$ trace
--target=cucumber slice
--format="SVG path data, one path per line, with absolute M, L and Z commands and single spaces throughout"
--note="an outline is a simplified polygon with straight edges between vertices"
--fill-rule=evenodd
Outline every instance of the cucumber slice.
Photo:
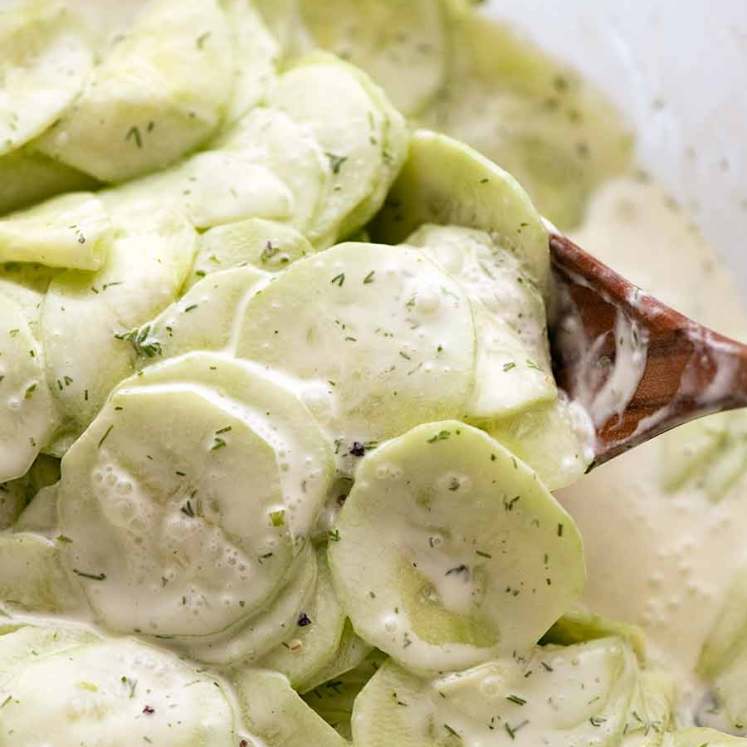
M 731 736 L 709 728 L 690 728 L 675 733 L 671 735 L 665 735 L 663 747 L 747 747 L 747 739 Z
M 477 354 L 475 388 L 466 411 L 469 417 L 479 420 L 503 417 L 542 402 L 555 401 L 557 391 L 551 369 L 544 302 L 541 296 L 514 256 L 495 244 L 487 233 L 466 228 L 425 225 L 407 239 L 407 243 L 419 247 L 462 285 L 472 302 L 477 336 Z
M 291 205 L 286 214 L 278 217 L 285 218 L 299 230 L 306 232 L 320 208 L 321 201 L 326 195 L 329 179 L 328 159 L 314 136 L 313 130 L 304 123 L 298 123 L 282 111 L 261 107 L 253 110 L 244 117 L 214 144 L 225 152 L 238 152 L 251 162 L 264 166 L 283 181 L 292 194 Z M 256 213 L 261 217 L 274 217 Z
M 122 181 L 166 166 L 200 144 L 216 129 L 229 102 L 234 81 L 232 55 L 225 52 L 233 46 L 227 19 L 217 0 L 155 0 L 136 18 L 127 35 L 111 47 L 108 54 L 94 71 L 81 94 L 57 125 L 39 140 L 39 150 L 104 182 Z
M 23 533 L 0 533 L 0 602 L 15 610 L 50 613 L 68 613 L 80 608 L 82 600 L 79 591 L 70 583 L 61 560 L 58 543 L 37 534 Z
M 311 601 L 315 590 L 318 570 L 315 553 L 308 544 L 293 562 L 287 575 L 288 580 L 271 601 L 268 606 L 246 621 L 242 621 L 214 638 L 205 640 L 193 639 L 185 648 L 191 658 L 214 665 L 230 666 L 232 671 L 238 672 L 257 666 L 260 659 L 281 643 L 290 630 L 294 628 L 302 611 Z
M 548 489 L 553 491 L 567 486 L 575 482 L 585 474 L 594 457 L 594 430 L 588 414 L 580 405 L 570 401 L 560 392 L 559 397 L 554 403 L 541 405 L 511 417 L 497 420 L 487 426 L 489 434 L 513 452 L 535 470 Z
M 276 222 L 253 218 L 247 220 L 213 228 L 201 235 L 189 284 L 192 285 L 211 273 L 243 266 L 247 264 L 265 272 L 276 272 L 286 269 L 289 264 L 313 252 L 312 246 L 304 236 L 292 227 Z
M 36 207 L 0 220 L 0 261 L 36 262 L 47 266 L 86 270 L 99 270 L 103 265 L 111 231 L 110 222 L 99 199 L 91 193 L 78 193 L 55 198 Z
M 57 526 L 57 485 L 55 484 L 43 488 L 37 492 L 29 504 L 25 507 L 15 523 L 14 530 L 20 532 L 34 532 L 43 534 L 54 532 Z
M 301 5 L 301 18 L 316 44 L 363 69 L 386 90 L 394 105 L 405 114 L 413 115 L 432 99 L 443 82 L 446 70 L 448 40 L 445 31 L 445 19 L 440 3 L 429 0 L 364 0 L 352 4 L 346 0 L 332 0 L 323 4 L 315 0 L 302 0 Z
M 319 210 L 307 233 L 312 243 L 329 236 L 334 236 L 347 216 L 372 194 L 380 177 L 383 159 L 382 150 L 385 134 L 385 117 L 358 78 L 358 72 L 341 62 L 327 60 L 298 65 L 280 77 L 268 100 L 270 106 L 284 112 L 298 123 L 310 129 L 328 160 L 329 183 Z
M 375 240 L 393 243 L 402 241 L 422 224 L 460 225 L 487 231 L 497 245 L 513 254 L 544 294 L 548 292 L 550 271 L 548 236 L 540 216 L 519 184 L 511 175 L 469 147 L 448 137 L 425 130 L 419 130 L 413 135 L 408 159 L 372 230 Z
M 57 654 L 24 660 L 0 686 L 0 696 L 5 703 L 2 716 L 3 733 L 12 734 L 14 747 L 33 747 L 47 742 L 53 734 L 55 747 L 103 744 L 112 747 L 124 747 L 135 744 L 153 744 L 162 747 L 192 747 L 198 745 L 233 747 L 238 744 L 234 713 L 228 694 L 214 676 L 201 671 L 170 654 L 133 640 L 122 639 L 77 646 Z
M 32 465 L 29 471 L 19 478 L 5 483 L 0 483 L 0 531 L 14 526 L 15 531 L 20 531 L 20 514 L 28 511 L 29 505 L 40 492 L 55 484 L 59 479 L 60 475 L 59 460 L 40 454 Z
M 460 415 L 471 390 L 474 354 L 474 330 L 469 303 L 458 285 L 415 249 L 364 244 L 343 244 L 295 263 L 247 304 L 236 354 L 313 383 L 328 393 L 313 404 L 316 413 L 341 440 L 338 452 L 347 454 L 351 448 L 396 435 L 421 422 Z
M 36 2 L 28 1 L 0 10 L 0 48 L 3 52 L 0 67 L 0 157 L 15 150 L 40 134 L 52 124 L 79 93 L 93 64 L 92 52 L 64 6 L 56 2 Z
M 258 735 L 267 747 L 336 747 L 347 747 L 348 743 L 310 708 L 291 687 L 284 675 L 266 670 L 245 670 L 236 677 L 234 681 L 243 715 L 252 732 Z
M 21 624 L 2 626 L 0 634 L 0 668 L 3 673 L 3 685 L 8 674 L 29 661 L 59 654 L 87 643 L 97 642 L 97 638 L 88 630 L 77 626 L 60 624 L 55 627 Z
M 619 639 L 611 638 L 565 648 L 555 647 L 536 648 L 529 658 L 517 657 L 492 661 L 462 672 L 444 675 L 430 682 L 421 680 L 389 661 L 383 665 L 364 688 L 355 703 L 352 723 L 354 743 L 363 747 L 375 747 L 394 744 L 418 747 L 452 744 L 514 744 L 528 747 L 538 745 L 596 745 L 600 747 L 618 747 L 637 681 L 638 670 L 633 652 Z
M 482 431 L 454 420 L 419 426 L 372 452 L 358 466 L 356 482 L 337 519 L 339 541 L 330 543 L 329 554 L 335 587 L 357 633 L 413 671 L 428 672 L 461 669 L 497 656 L 520 652 L 536 643 L 549 626 L 575 601 L 583 588 L 585 573 L 581 538 L 574 522 L 525 465 Z
M 63 420 L 58 436 L 65 437 L 58 450 L 64 452 L 65 444 L 82 432 L 100 409 L 112 388 L 133 372 L 134 352 L 124 336 L 131 330 L 151 319 L 174 300 L 189 271 L 193 257 L 196 237 L 192 228 L 177 212 L 153 210 L 151 216 L 138 216 L 143 223 L 139 230 L 126 231 L 112 242 L 105 267 L 94 275 L 72 271 L 61 274 L 51 283 L 42 308 L 42 334 L 46 354 L 47 378 Z
M 128 333 L 127 338 L 138 356 L 140 365 L 146 365 L 159 359 L 170 358 L 193 351 L 219 351 L 227 348 L 231 342 L 239 306 L 243 299 L 255 294 L 267 278 L 267 274 L 251 267 L 241 267 L 214 273 L 194 285 L 181 299 L 170 306 L 149 323 Z
M 318 553 L 318 565 L 319 569 L 314 596 L 307 609 L 302 610 L 297 619 L 296 626 L 282 643 L 261 660 L 259 667 L 285 674 L 294 690 L 305 691 L 320 672 L 331 663 L 337 652 L 342 636 L 345 618 L 333 586 L 326 556 L 326 550 L 322 549 Z
M 77 575 L 97 615 L 114 629 L 183 639 L 217 634 L 263 610 L 284 582 L 294 556 L 301 550 L 322 503 L 333 469 L 330 448 L 304 408 L 289 390 L 234 360 L 198 353 L 153 366 L 116 389 L 95 421 L 65 456 L 59 492 L 60 531 L 73 541 L 64 547 L 67 566 Z
M 302 21 L 298 0 L 254 0 L 254 4 L 259 10 L 270 31 L 279 44 L 284 59 L 296 59 L 302 55 L 311 51 L 314 45 Z
M 676 698 L 675 686 L 672 677 L 659 672 L 644 672 L 640 673 L 637 687 L 632 700 L 626 724 L 623 731 L 624 736 L 621 747 L 661 747 L 665 734 L 673 727 L 673 711 Z
M 44 374 L 44 360 L 42 347 L 32 334 L 29 324 L 19 306 L 5 296 L 0 296 L 0 484 L 19 477 L 26 473 L 51 435 L 55 424 L 55 415 L 52 398 Z

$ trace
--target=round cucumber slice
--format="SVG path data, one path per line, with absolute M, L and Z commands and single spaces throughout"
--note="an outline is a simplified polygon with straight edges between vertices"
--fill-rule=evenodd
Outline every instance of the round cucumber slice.
M 217 0 L 154 0 L 138 15 L 129 31 L 94 70 L 82 92 L 59 122 L 40 139 L 38 147 L 43 152 L 104 182 L 121 181 L 167 166 L 203 142 L 216 129 L 229 102 L 234 81 L 233 56 L 225 52 L 232 47 L 227 18 Z
M 262 668 L 279 672 L 285 675 L 294 689 L 301 691 L 306 690 L 320 671 L 330 664 L 338 651 L 345 621 L 345 617 L 333 586 L 324 548 L 318 552 L 319 571 L 314 595 L 307 608 L 302 610 L 297 618 L 295 627 L 280 645 L 263 658 L 259 665 Z
M 401 242 L 422 224 L 460 225 L 488 232 L 495 243 L 515 256 L 539 288 L 546 294 L 549 287 L 549 248 L 547 231 L 527 194 L 513 177 L 473 149 L 449 137 L 425 130 L 418 130 L 411 140 L 409 156 L 373 228 L 374 239 L 390 243 Z
M 7 154 L 39 135 L 53 123 L 79 93 L 93 64 L 93 55 L 80 30 L 74 27 L 70 13 L 58 2 L 27 2 L 8 6 L 0 12 L 0 48 L 3 54 L 0 69 L 0 156 Z
M 302 0 L 301 5 L 301 18 L 313 39 L 319 46 L 360 67 L 384 88 L 398 109 L 409 116 L 417 113 L 434 96 L 444 79 L 447 56 L 447 42 L 444 15 L 440 3 L 428 0 L 364 0 L 353 4 L 344 0 L 335 0 L 321 4 L 316 0 Z
M 619 745 L 637 682 L 638 668 L 634 654 L 620 639 L 610 638 L 565 648 L 552 646 L 536 648 L 530 656 L 494 660 L 468 670 L 442 676 L 429 682 L 417 678 L 390 660 L 383 665 L 364 688 L 355 703 L 352 722 L 354 743 L 363 747 L 376 747 L 394 744 L 425 747 L 454 743 L 459 744 L 578 745 L 613 747 Z
M 357 633 L 413 671 L 428 672 L 460 669 L 531 647 L 580 594 L 585 576 L 581 537 L 573 521 L 527 466 L 483 432 L 453 420 L 419 426 L 367 455 L 357 468 L 356 482 L 337 520 L 338 541 L 330 543 L 329 554 L 335 587 Z
M 267 747 L 307 747 L 311 745 L 318 747 L 348 747 L 348 743 L 330 726 L 311 709 L 292 688 L 283 674 L 257 669 L 241 671 L 233 679 L 238 695 L 242 713 L 252 732 L 258 735 Z
M 460 415 L 471 391 L 474 359 L 474 330 L 470 305 L 458 285 L 416 249 L 365 244 L 343 244 L 295 263 L 247 303 L 236 354 L 314 384 L 326 393 L 310 405 L 340 440 L 338 454 L 393 436 L 421 422 Z
M 76 193 L 55 198 L 36 207 L 0 220 L 0 261 L 36 262 L 48 266 L 94 271 L 100 269 L 104 263 L 111 232 L 110 222 L 101 202 L 96 196 L 90 193 Z
M 326 60 L 299 65 L 281 76 L 269 97 L 269 106 L 284 112 L 296 122 L 310 128 L 328 162 L 329 181 L 319 209 L 307 233 L 312 242 L 334 234 L 343 220 L 374 191 L 381 172 L 385 117 L 358 79 L 358 74 L 342 62 Z
M 42 348 L 32 334 L 29 324 L 19 306 L 5 296 L 0 296 L 0 484 L 20 477 L 26 473 L 51 436 L 56 417 L 51 396 L 44 375 L 44 361 Z
M 234 747 L 239 743 L 235 728 L 235 716 L 228 694 L 214 676 L 199 670 L 170 654 L 133 640 L 122 639 L 81 645 L 53 655 L 26 659 L 0 686 L 0 697 L 5 703 L 2 716 L 3 731 L 13 735 L 13 744 L 18 747 L 31 747 L 47 743 L 51 734 L 57 747 L 78 747 L 82 744 L 105 744 L 112 747 L 124 747 L 135 744 L 153 744 L 162 747 L 193 747 L 198 744 L 219 747 Z

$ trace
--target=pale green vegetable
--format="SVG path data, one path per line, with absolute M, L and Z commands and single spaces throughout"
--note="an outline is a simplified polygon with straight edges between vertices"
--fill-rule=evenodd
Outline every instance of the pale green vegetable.
M 64 545 L 64 561 L 77 576 L 99 618 L 114 630 L 184 638 L 215 635 L 263 610 L 283 584 L 294 557 L 302 550 L 333 474 L 331 449 L 304 406 L 285 388 L 246 364 L 207 354 L 192 354 L 153 366 L 119 386 L 88 430 L 65 455 L 59 489 L 60 531 L 73 541 Z
M 0 295 L 0 484 L 24 476 L 50 438 L 55 424 L 54 406 L 44 374 L 44 353 L 38 341 L 32 334 L 29 324 L 20 307 L 4 295 Z
M 264 272 L 274 272 L 286 269 L 290 263 L 313 252 L 312 246 L 305 237 L 294 228 L 281 223 L 255 218 L 216 227 L 208 230 L 200 236 L 197 252 L 189 282 L 190 286 L 209 274 L 249 264 Z
M 41 626 L 10 622 L 6 625 L 0 626 L 0 669 L 5 677 L 20 665 L 24 665 L 29 660 L 58 654 L 86 643 L 94 643 L 98 638 L 88 630 L 78 626 L 61 624 L 57 627 Z
M 138 15 L 126 36 L 111 48 L 88 80 L 83 91 L 57 124 L 39 142 L 39 150 L 102 181 L 120 181 L 166 166 L 197 146 L 215 131 L 228 105 L 234 81 L 233 55 L 225 53 L 232 47 L 228 20 L 217 0 L 154 0 Z
M 50 126 L 79 93 L 93 64 L 92 51 L 62 3 L 52 0 L 26 0 L 0 10 L 0 47 L 2 54 L 0 61 L 0 157 L 15 150 L 40 134 Z
M 11 481 L 0 484 L 0 530 L 10 528 L 39 492 L 52 485 L 58 481 L 60 475 L 59 460 L 40 453 L 29 470 L 21 477 Z
M 347 0 L 329 0 L 321 4 L 318 0 L 300 0 L 301 18 L 314 43 L 363 69 L 380 85 L 385 89 L 398 109 L 408 115 L 416 114 L 433 98 L 444 80 L 448 56 L 445 14 L 441 3 L 433 0 L 362 0 L 352 3 Z
M 491 661 L 468 670 L 440 676 L 432 681 L 421 680 L 397 666 L 393 661 L 386 662 L 364 688 L 355 703 L 352 722 L 354 743 L 362 747 L 376 747 L 394 744 L 421 747 L 433 745 L 462 744 L 467 746 L 516 744 L 521 745 L 594 745 L 598 747 L 618 747 L 637 682 L 638 670 L 634 654 L 621 639 L 610 638 L 565 648 L 552 646 L 535 648 L 529 657 L 518 656 Z
M 627 721 L 624 730 L 624 736 L 621 747 L 660 747 L 664 741 L 665 735 L 673 726 L 673 712 L 676 699 L 675 684 L 672 677 L 661 672 L 641 672 L 634 696 L 631 702 Z
M 662 747 L 747 747 L 747 739 L 728 735 L 710 728 L 692 728 L 679 731 L 671 735 L 666 735 L 662 743 Z
M 196 237 L 192 228 L 178 212 L 151 209 L 149 215 L 141 214 L 125 221 L 126 228 L 117 235 L 110 246 L 106 265 L 96 274 L 67 271 L 54 279 L 45 298 L 42 311 L 42 328 L 49 385 L 52 389 L 63 421 L 58 433 L 57 451 L 62 454 L 69 444 L 90 422 L 102 406 L 111 389 L 133 372 L 134 352 L 125 338 L 129 331 L 151 319 L 172 302 L 186 279 L 193 259 Z
M 348 743 L 330 726 L 309 707 L 291 687 L 284 675 L 266 670 L 247 670 L 236 676 L 233 681 L 237 691 L 242 713 L 251 731 L 259 736 L 267 747 L 336 747 L 346 747 Z
M 32 262 L 48 266 L 94 271 L 102 267 L 111 236 L 111 224 L 101 202 L 93 193 L 76 193 L 54 198 L 35 207 L 0 220 L 0 261 Z
M 339 539 L 328 547 L 335 588 L 358 634 L 413 671 L 428 672 L 460 669 L 531 647 L 557 618 L 577 600 L 586 576 L 581 538 L 572 519 L 539 482 L 531 470 L 485 433 L 455 420 L 422 425 L 376 449 L 358 465 L 354 487 L 341 510 L 335 528 Z
M 153 744 L 162 747 L 235 747 L 239 742 L 235 714 L 224 686 L 213 677 L 180 660 L 175 656 L 134 640 L 121 639 L 81 644 L 39 657 L 29 657 L 17 663 L 0 685 L 0 702 L 5 702 L 0 719 L 0 728 L 5 735 L 12 734 L 13 747 L 36 747 L 52 738 L 56 747 L 78 747 L 82 744 L 105 744 L 109 747 L 129 747 L 134 744 Z
M 511 175 L 468 146 L 448 137 L 420 129 L 413 135 L 408 159 L 390 193 L 373 229 L 373 238 L 391 243 L 402 241 L 423 224 L 458 225 L 487 231 L 498 246 L 515 255 L 537 286 L 546 294 L 550 270 L 548 236 L 540 216 L 519 184 Z
M 339 452 L 346 455 L 356 442 L 363 445 L 394 436 L 421 422 L 461 415 L 472 386 L 474 351 L 474 330 L 469 303 L 458 285 L 418 251 L 410 248 L 351 243 L 341 245 L 295 263 L 247 303 L 236 354 L 314 384 L 317 392 L 310 404 L 317 415 L 342 441 Z
M 12 533 L 0 533 L 0 600 L 12 610 L 46 613 L 59 613 L 72 612 L 79 608 L 82 600 L 79 590 L 72 584 L 61 561 L 59 549 L 60 543 L 30 532 Z
M 326 557 L 326 550 L 321 548 L 318 552 L 318 563 L 319 569 L 314 596 L 307 608 L 303 609 L 297 619 L 295 628 L 285 640 L 265 657 L 259 664 L 262 668 L 281 672 L 287 677 L 291 685 L 298 691 L 305 691 L 325 667 L 331 664 L 337 653 L 344 627 L 345 617 L 334 589 Z
M 36 493 L 17 519 L 14 525 L 14 530 L 18 532 L 33 532 L 48 534 L 54 532 L 57 526 L 57 485 L 53 484 L 42 488 Z

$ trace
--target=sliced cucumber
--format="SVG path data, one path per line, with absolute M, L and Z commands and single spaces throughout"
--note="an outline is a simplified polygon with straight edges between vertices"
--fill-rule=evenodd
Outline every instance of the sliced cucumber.
M 612 638 L 565 648 L 553 647 L 538 648 L 527 658 L 517 657 L 492 661 L 462 672 L 444 675 L 430 682 L 418 679 L 390 661 L 384 664 L 364 688 L 355 703 L 352 723 L 354 744 L 364 747 L 376 747 L 393 744 L 420 747 L 453 744 L 514 744 L 529 747 L 540 745 L 595 745 L 599 747 L 618 747 L 637 681 L 638 670 L 634 655 L 621 640 Z
M 461 415 L 472 386 L 474 351 L 474 329 L 469 304 L 459 286 L 417 250 L 364 244 L 343 244 L 295 263 L 248 303 L 237 349 L 238 355 L 311 382 L 327 393 L 314 404 L 315 412 L 342 441 L 344 454 L 357 442 L 363 444 L 394 436 L 421 422 Z
M 228 694 L 214 676 L 201 671 L 170 654 L 133 640 L 121 639 L 81 645 L 53 655 L 26 658 L 0 686 L 0 696 L 5 704 L 2 716 L 3 732 L 12 734 L 14 747 L 32 747 L 46 742 L 53 734 L 55 747 L 78 747 L 83 744 L 119 747 L 136 744 L 153 744 L 162 747 L 192 747 L 198 745 L 233 747 L 238 744 L 234 713 Z
M 549 249 L 547 232 L 538 213 L 517 181 L 509 174 L 471 148 L 451 138 L 425 130 L 419 130 L 413 135 L 408 159 L 373 229 L 374 239 L 391 243 L 402 241 L 423 224 L 459 225 L 487 231 L 496 244 L 515 255 L 543 293 L 547 293 L 549 278 Z
M 266 280 L 267 274 L 252 267 L 241 267 L 214 273 L 198 282 L 177 302 L 168 307 L 158 317 L 143 326 L 126 334 L 142 365 L 194 351 L 220 351 L 226 349 L 231 342 L 238 312 L 242 300 L 257 292 Z
M 497 420 L 487 426 L 488 432 L 498 441 L 512 451 L 536 471 L 543 482 L 551 490 L 556 490 L 574 483 L 584 475 L 594 457 L 594 435 L 593 426 L 588 415 L 580 405 L 570 402 L 561 394 L 554 403 L 541 405 L 511 417 Z
M 234 680 L 242 712 L 252 732 L 258 735 L 267 747 L 336 747 L 347 747 L 348 743 L 330 726 L 311 709 L 291 687 L 283 674 L 260 669 L 243 671 Z
M 27 321 L 32 334 L 38 339 L 41 337 L 40 322 L 42 304 L 46 293 L 52 280 L 63 271 L 58 268 L 52 268 L 41 265 L 30 263 L 9 262 L 0 265 L 0 294 L 18 305 Z
M 52 157 L 106 182 L 120 181 L 167 166 L 204 141 L 217 127 L 228 105 L 234 81 L 233 55 L 225 53 L 233 45 L 227 19 L 217 0 L 154 0 L 138 15 L 126 36 L 113 46 L 89 79 L 82 93 L 54 128 L 42 137 L 38 148 Z
M 82 600 L 79 591 L 71 584 L 61 560 L 58 543 L 35 533 L 7 533 L 0 533 L 0 602 L 14 610 L 50 613 L 70 612 L 80 608 Z
M 344 0 L 334 0 L 322 4 L 315 0 L 301 0 L 301 17 L 315 43 L 362 68 L 385 89 L 398 109 L 408 115 L 416 114 L 435 95 L 445 76 L 448 44 L 441 3 L 427 0 L 365 0 L 353 4 Z
M 2 294 L 0 298 L 0 484 L 15 479 L 25 474 L 51 436 L 56 418 L 52 399 L 44 374 L 44 354 L 41 346 L 32 334 L 29 324 L 19 306 Z
M 325 550 L 321 548 L 318 552 L 318 563 L 319 569 L 314 596 L 307 609 L 302 610 L 297 619 L 295 627 L 280 645 L 263 658 L 259 665 L 265 669 L 281 672 L 286 676 L 294 689 L 304 691 L 313 683 L 314 679 L 326 666 L 330 665 L 338 651 L 343 631 L 345 617 L 333 587 Z
M 4 483 L 0 483 L 0 531 L 12 527 L 17 531 L 21 530 L 20 524 L 22 512 L 26 513 L 30 504 L 40 492 L 55 484 L 60 478 L 59 460 L 40 454 L 26 473 L 20 478 Z M 28 527 L 33 532 L 36 528 Z
M 58 518 L 57 513 L 57 485 L 55 484 L 43 488 L 37 492 L 29 504 L 25 507 L 15 523 L 14 530 L 20 532 L 52 533 L 56 530 Z
M 382 166 L 382 145 L 385 135 L 385 116 L 358 79 L 358 73 L 339 61 L 326 60 L 297 66 L 281 76 L 269 99 L 270 106 L 285 112 L 295 121 L 310 128 L 328 161 L 329 184 L 318 212 L 307 234 L 313 242 L 335 234 L 348 215 L 373 193 L 380 177 Z
M 413 671 L 429 672 L 459 669 L 530 648 L 581 593 L 585 575 L 581 538 L 574 522 L 525 465 L 482 431 L 453 420 L 419 426 L 372 452 L 359 465 L 354 486 L 339 515 L 336 528 L 340 541 L 329 543 L 330 562 L 336 589 L 357 633 Z
M 57 2 L 37 2 L 28 0 L 0 10 L 0 47 L 2 54 L 0 65 L 0 157 L 15 150 L 40 134 L 50 126 L 80 92 L 93 63 L 93 55 L 80 30 L 75 27 L 70 14 Z
M 122 234 L 112 242 L 105 267 L 96 274 L 67 271 L 53 280 L 44 301 L 42 312 L 42 332 L 47 361 L 47 378 L 64 422 L 58 434 L 68 442 L 82 431 L 99 411 L 111 389 L 133 372 L 134 351 L 125 337 L 129 331 L 151 319 L 174 300 L 189 271 L 193 257 L 196 237 L 192 228 L 179 214 L 172 211 L 154 211 L 151 216 L 140 215 L 141 227 Z M 64 440 L 59 451 L 64 452 Z
M 658 672 L 644 672 L 640 673 L 638 684 L 631 703 L 626 724 L 623 731 L 624 736 L 621 747 L 660 747 L 666 734 L 673 726 L 673 713 L 676 697 L 674 681 L 671 676 Z
M 676 732 L 671 735 L 665 735 L 663 743 L 663 747 L 747 747 L 747 739 L 728 735 L 710 728 L 691 728 Z
M 76 193 L 55 198 L 36 207 L 0 220 L 0 261 L 33 262 L 48 266 L 94 271 L 102 268 L 111 233 L 110 222 L 101 202 L 96 196 L 90 193 Z
M 18 624 L 3 625 L 0 634 L 0 668 L 3 673 L 3 684 L 9 673 L 23 665 L 29 660 L 34 660 L 61 653 L 88 643 L 96 642 L 97 638 L 89 630 L 76 626 L 63 626 L 51 627 L 39 625 Z
M 73 541 L 64 546 L 66 565 L 77 575 L 97 615 L 113 629 L 180 638 L 215 635 L 263 610 L 285 581 L 294 556 L 304 547 L 303 537 L 310 531 L 333 473 L 329 446 L 293 392 L 231 359 L 196 353 L 154 366 L 119 386 L 94 422 L 65 456 L 59 492 L 60 531 Z
M 539 403 L 556 400 L 557 391 L 551 370 L 544 303 L 532 280 L 524 273 L 516 257 L 495 244 L 487 233 L 468 228 L 425 225 L 407 239 L 407 243 L 420 247 L 463 286 L 472 303 L 477 337 L 477 354 L 475 388 L 466 412 L 471 419 L 482 420 L 504 417 Z
M 210 229 L 201 235 L 190 281 L 190 286 L 211 273 L 246 265 L 250 265 L 266 272 L 274 272 L 286 269 L 289 264 L 313 252 L 312 246 L 304 236 L 292 227 L 277 222 L 254 218 Z

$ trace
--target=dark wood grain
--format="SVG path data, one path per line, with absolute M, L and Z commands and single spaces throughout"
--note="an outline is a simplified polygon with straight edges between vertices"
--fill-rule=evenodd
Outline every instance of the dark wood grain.
M 616 362 L 623 365 L 627 359 L 621 347 L 631 341 L 618 333 L 622 328 L 641 341 L 640 349 L 645 349 L 645 363 L 641 363 L 639 379 L 633 379 L 631 394 L 621 410 L 605 416 L 603 407 L 595 422 L 597 440 L 595 466 L 671 428 L 704 415 L 747 405 L 747 347 L 696 323 L 642 291 L 562 235 L 552 234 L 550 242 L 555 288 L 554 308 L 551 315 L 551 339 L 556 380 L 563 389 L 593 412 L 597 396 L 611 381 Z

